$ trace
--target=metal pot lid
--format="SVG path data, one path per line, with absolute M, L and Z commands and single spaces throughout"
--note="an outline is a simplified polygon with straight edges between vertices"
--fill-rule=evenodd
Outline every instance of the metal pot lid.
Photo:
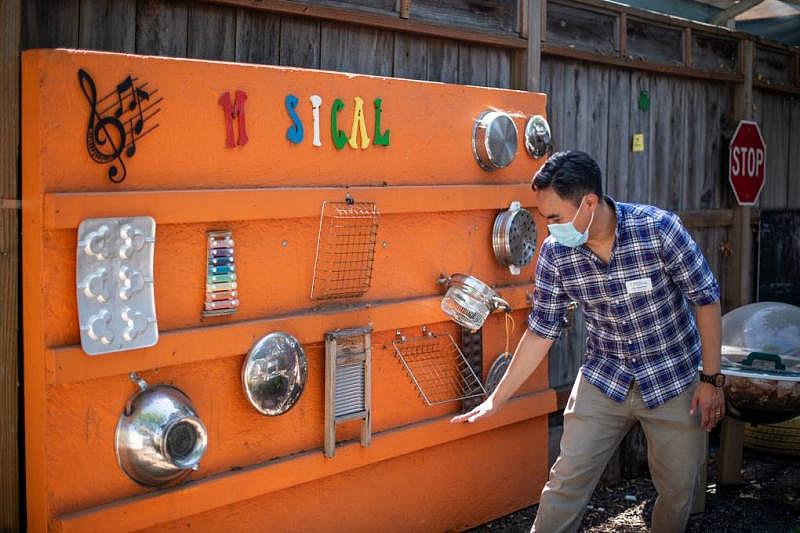
M 512 354 L 509 352 L 504 352 L 498 356 L 491 366 L 488 373 L 485 384 L 487 395 L 491 394 L 497 386 L 504 375 L 512 359 Z
M 506 167 L 514 160 L 517 151 L 518 133 L 516 125 L 509 114 L 498 111 L 484 111 L 477 119 L 473 128 L 473 153 L 479 165 L 485 170 L 489 171 Z
M 524 142 L 526 150 L 531 157 L 538 159 L 552 152 L 552 139 L 550 127 L 546 119 L 538 114 L 529 119 L 526 125 L 524 137 Z
M 242 381 L 245 394 L 252 405 L 264 415 L 275 416 L 287 412 L 298 400 L 304 389 L 307 378 L 307 360 L 303 349 L 297 339 L 287 333 L 275 332 L 263 337 L 253 346 L 245 359 L 242 370 Z
M 534 220 L 529 211 L 520 208 L 519 202 L 512 202 L 511 207 L 496 217 L 493 232 L 493 249 L 497 260 L 502 266 L 511 267 L 512 274 L 519 274 L 519 269 L 529 264 L 535 254 L 536 240 L 536 230 Z

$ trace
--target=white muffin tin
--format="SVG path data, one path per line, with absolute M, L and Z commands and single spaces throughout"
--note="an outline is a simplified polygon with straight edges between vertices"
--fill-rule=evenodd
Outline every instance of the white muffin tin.
M 152 217 L 144 217 L 88 219 L 82 221 L 78 229 L 76 272 L 77 299 L 82 348 L 89 355 L 97 355 L 151 346 L 157 343 L 158 337 L 153 284 L 153 264 L 156 222 Z

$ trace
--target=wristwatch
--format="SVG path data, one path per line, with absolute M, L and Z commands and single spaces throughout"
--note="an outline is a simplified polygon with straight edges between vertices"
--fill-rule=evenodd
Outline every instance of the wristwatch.
M 700 371 L 700 381 L 702 382 L 711 384 L 720 389 L 725 383 L 725 375 L 721 373 L 717 373 L 712 375 L 708 375 Z

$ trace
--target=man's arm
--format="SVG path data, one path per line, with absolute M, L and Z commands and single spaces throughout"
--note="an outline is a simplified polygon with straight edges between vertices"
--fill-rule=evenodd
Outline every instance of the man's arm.
M 721 313 L 719 301 L 713 303 L 696 307 L 696 319 L 701 341 L 703 372 L 709 376 L 720 372 L 721 346 Z M 690 414 L 694 414 L 699 405 L 701 416 L 701 426 L 709 432 L 725 416 L 725 404 L 722 390 L 709 383 L 700 383 L 692 400 Z
M 452 418 L 450 422 L 474 422 L 481 418 L 495 413 L 514 393 L 525 381 L 539 365 L 546 355 L 554 340 L 540 337 L 526 329 L 516 349 L 511 362 L 504 375 L 496 388 L 485 401 L 467 413 Z
M 696 307 L 696 319 L 697 325 L 701 339 L 703 372 L 708 375 L 712 375 L 720 372 L 721 348 L 721 313 L 719 301 L 709 304 Z

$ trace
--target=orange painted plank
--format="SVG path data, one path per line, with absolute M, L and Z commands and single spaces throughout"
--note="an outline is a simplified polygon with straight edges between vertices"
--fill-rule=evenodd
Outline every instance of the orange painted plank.
M 550 389 L 511 399 L 496 415 L 479 424 L 449 424 L 449 416 L 386 431 L 373 435 L 371 447 L 364 448 L 357 442 L 350 442 L 337 448 L 334 459 L 326 459 L 320 450 L 307 451 L 288 458 L 284 458 L 177 487 L 119 501 L 59 517 L 55 524 L 65 532 L 103 530 L 128 531 L 149 527 L 248 499 L 417 451 L 548 414 L 556 409 L 555 392 Z
M 314 187 L 226 189 L 113 192 L 49 193 L 44 197 L 46 229 L 76 229 L 81 221 L 87 218 L 139 215 L 153 216 L 158 224 L 243 221 L 252 220 L 319 217 L 322 201 L 343 201 L 347 192 L 357 201 L 376 202 L 381 214 L 425 213 L 507 208 L 512 201 L 520 201 L 524 207 L 536 206 L 536 196 L 527 182 L 522 184 L 360 187 Z
M 109 191 L 194 189 L 281 186 L 404 185 L 486 183 L 527 183 L 545 160 L 530 158 L 524 148 L 523 134 L 526 122 L 534 114 L 545 115 L 546 96 L 535 93 L 282 67 L 67 50 L 30 50 L 23 52 L 23 61 L 37 65 L 38 101 L 43 121 L 32 126 L 39 142 L 40 179 L 45 192 Z M 149 110 L 134 155 L 117 164 L 120 178 L 124 162 L 125 180 L 113 184 L 107 175 L 109 164 L 94 163 L 87 149 L 87 129 L 91 108 L 77 77 L 80 68 L 93 78 L 98 98 L 108 96 L 96 109 L 113 114 L 118 107 L 115 88 L 130 75 L 150 93 Z M 482 112 L 492 109 L 504 110 L 514 119 L 518 134 L 516 158 L 509 166 L 489 173 L 480 168 L 473 157 L 471 138 L 474 121 Z M 244 105 L 247 143 L 227 148 L 225 112 L 218 102 L 224 93 L 233 97 L 236 91 L 247 93 Z M 366 148 L 335 148 L 331 133 L 334 114 L 337 129 L 352 138 L 357 96 L 363 100 L 367 138 Z M 298 145 L 287 141 L 287 129 L 293 124 L 284 101 L 289 94 L 298 98 L 296 112 L 303 125 L 305 136 Z M 375 99 L 382 99 L 380 130 L 390 132 L 390 146 L 374 145 Z M 312 145 L 312 94 L 322 97 L 319 122 L 321 146 Z M 137 111 L 121 113 L 129 130 Z M 332 114 L 334 100 L 341 99 L 345 108 Z M 232 125 L 238 133 L 238 117 Z
M 267 331 L 291 331 L 302 344 L 320 342 L 326 332 L 338 328 L 350 327 L 354 324 L 371 324 L 376 332 L 438 322 L 446 318 L 439 307 L 441 297 L 425 297 L 396 302 L 367 304 L 359 308 L 346 307 L 326 312 L 307 312 L 279 317 L 222 325 L 191 328 L 160 333 L 158 344 L 149 348 L 95 356 L 87 356 L 79 345 L 53 347 L 46 349 L 47 383 L 52 384 L 71 383 L 143 370 L 245 354 L 255 341 Z M 513 308 L 527 307 L 527 285 L 499 289 Z

